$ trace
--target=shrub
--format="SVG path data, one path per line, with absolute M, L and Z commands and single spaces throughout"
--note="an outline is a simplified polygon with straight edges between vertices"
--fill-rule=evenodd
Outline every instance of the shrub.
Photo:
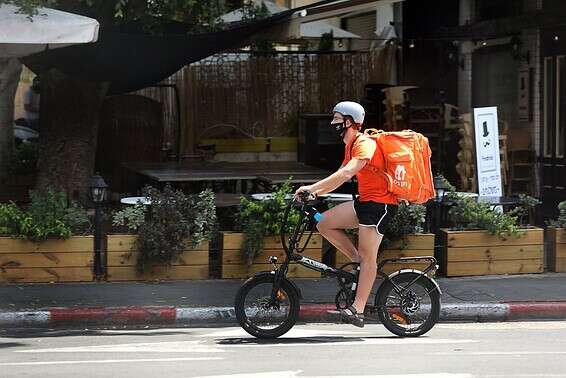
M 552 227 L 562 228 L 566 228 L 566 201 L 563 201 L 558 204 L 559 214 L 558 218 L 555 220 L 550 220 L 547 224 Z
M 510 213 L 501 213 L 493 209 L 493 205 L 486 203 L 476 202 L 476 199 L 452 196 L 452 200 L 456 201 L 456 205 L 450 209 L 448 215 L 454 229 L 459 230 L 464 230 L 477 229 L 486 230 L 493 235 L 497 235 L 502 238 L 511 235 L 519 235 L 518 224 L 517 217 Z
M 383 240 L 380 246 L 380 249 L 385 248 L 393 242 L 398 241 L 404 241 L 408 235 L 422 233 L 424 230 L 424 225 L 426 221 L 426 207 L 422 205 L 400 203 L 396 214 L 386 226 Z
M 30 196 L 31 202 L 27 210 L 20 209 L 17 205 L 12 202 L 7 204 L 0 204 L 0 233 L 10 236 L 35 241 L 41 241 L 51 238 L 67 238 L 75 234 L 83 234 L 89 231 L 91 226 L 86 212 L 83 208 L 68 205 L 67 197 L 64 192 L 57 192 L 50 189 L 43 192 L 39 191 L 34 191 L 30 192 Z
M 293 192 L 291 185 L 288 181 L 277 187 L 273 194 L 273 198 L 261 201 L 249 200 L 242 196 L 238 217 L 238 221 L 245 235 L 241 251 L 249 266 L 263 249 L 264 236 L 279 234 L 282 224 L 285 211 L 287 204 L 284 198 Z M 289 214 L 288 226 L 291 227 L 298 221 L 298 212 L 294 210 Z
M 151 205 L 146 206 L 139 204 L 115 213 L 113 217 L 113 224 L 127 227 L 133 231 L 137 231 L 136 245 L 140 253 L 137 265 L 139 271 L 143 272 L 148 264 L 171 264 L 186 248 L 193 248 L 205 240 L 209 240 L 216 221 L 216 211 L 213 192 L 209 190 L 204 191 L 196 195 L 188 195 L 167 185 L 162 191 L 152 187 L 143 188 L 143 195 L 149 198 Z

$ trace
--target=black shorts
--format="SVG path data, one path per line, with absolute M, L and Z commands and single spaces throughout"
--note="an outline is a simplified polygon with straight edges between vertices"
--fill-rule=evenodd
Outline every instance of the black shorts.
M 386 204 L 370 201 L 364 202 L 360 202 L 358 197 L 354 202 L 354 210 L 358 218 L 360 226 L 367 227 L 375 227 L 379 234 L 383 235 L 385 231 L 385 227 L 391 220 L 397 211 L 397 205 Z

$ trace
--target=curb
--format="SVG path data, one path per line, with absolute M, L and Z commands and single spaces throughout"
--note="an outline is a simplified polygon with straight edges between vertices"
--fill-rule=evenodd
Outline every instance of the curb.
M 55 308 L 38 311 L 28 311 L 0 312 L 0 327 L 55 327 L 95 325 L 101 326 L 150 325 L 173 325 L 196 326 L 226 324 L 232 324 L 236 323 L 234 307 L 186 307 L 182 308 L 166 307 L 137 307 L 74 308 Z M 443 304 L 440 316 L 440 322 L 483 322 L 545 320 L 566 320 L 566 302 L 510 302 L 508 303 L 459 303 Z M 300 311 L 299 322 L 338 322 L 339 318 L 334 304 L 303 304 Z

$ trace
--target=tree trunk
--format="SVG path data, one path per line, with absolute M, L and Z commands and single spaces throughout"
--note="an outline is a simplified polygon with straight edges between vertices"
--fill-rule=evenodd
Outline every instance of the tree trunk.
M 14 100 L 22 69 L 21 63 L 15 58 L 0 58 L 0 181 L 7 177 L 7 171 L 13 153 L 14 141 L 14 130 L 13 126 L 14 116 Z
M 73 79 L 56 70 L 51 70 L 41 74 L 41 101 L 39 164 L 39 174 L 36 188 L 51 188 L 66 192 L 70 199 L 78 200 L 84 204 L 88 204 L 88 193 L 90 181 L 94 169 L 100 109 L 107 90 L 107 84 L 82 81 Z

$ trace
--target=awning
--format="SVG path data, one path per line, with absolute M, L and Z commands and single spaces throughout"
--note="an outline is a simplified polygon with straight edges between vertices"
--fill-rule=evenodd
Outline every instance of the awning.
M 341 11 L 352 10 L 347 5 L 359 6 L 373 2 L 365 0 L 352 0 L 346 1 L 324 0 L 313 4 L 281 12 L 266 18 L 245 23 L 236 23 L 229 29 L 211 33 L 195 34 L 170 34 L 150 35 L 141 30 L 127 33 L 113 30 L 101 29 L 98 41 L 94 43 L 71 46 L 64 48 L 45 51 L 25 57 L 21 60 L 36 73 L 52 69 L 56 69 L 71 77 L 88 81 L 105 82 L 110 83 L 109 94 L 120 94 L 138 90 L 159 82 L 170 76 L 186 65 L 195 62 L 219 52 L 244 45 L 251 37 L 260 35 L 302 17 L 309 17 L 310 11 L 315 11 L 317 17 L 325 10 L 338 11 L 337 6 Z
M 224 50 L 239 46 L 250 37 L 275 26 L 291 18 L 296 11 L 290 10 L 264 19 L 252 21 L 229 29 L 211 33 L 195 34 L 170 34 L 150 35 L 141 30 L 137 32 L 119 32 L 102 28 L 97 43 L 77 45 L 64 48 L 45 51 L 25 57 L 21 60 L 36 73 L 52 69 L 56 69 L 71 77 L 83 80 L 110 83 L 109 94 L 120 94 L 138 90 L 159 82 L 173 74 L 184 66 Z
M 38 8 L 38 14 L 32 17 L 22 13 L 17 13 L 18 7 L 5 4 L 0 7 L 0 57 L 21 57 L 48 49 L 53 49 L 76 44 L 95 42 L 98 36 L 99 24 L 95 19 L 47 8 Z

